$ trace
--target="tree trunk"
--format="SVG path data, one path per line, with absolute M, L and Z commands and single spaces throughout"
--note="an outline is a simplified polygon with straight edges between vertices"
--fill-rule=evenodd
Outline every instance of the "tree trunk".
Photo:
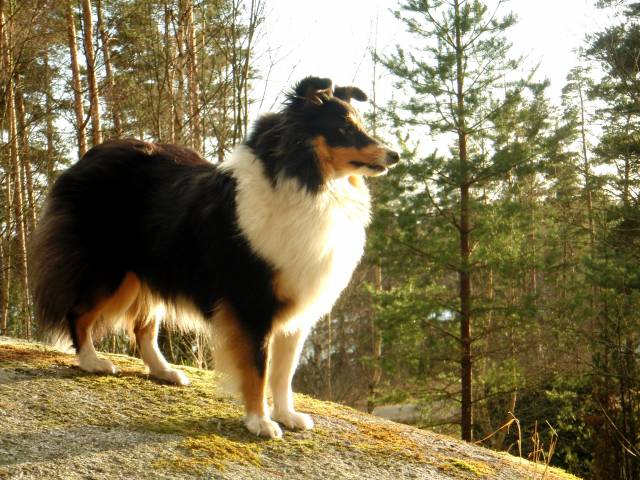
M 333 400 L 333 366 L 332 362 L 333 342 L 333 321 L 331 311 L 326 315 L 328 335 L 327 342 L 328 343 L 327 350 L 327 369 L 326 367 L 327 396 L 328 400 Z
M 374 406 L 373 402 L 377 386 L 379 385 L 382 375 L 381 361 L 382 351 L 382 337 L 380 332 L 375 323 L 373 314 L 369 320 L 369 328 L 371 337 L 371 351 L 372 363 L 371 376 L 369 382 L 368 402 L 367 409 L 369 413 L 373 411 Z M 382 268 L 380 258 L 378 258 L 375 268 L 376 290 L 380 295 L 382 291 Z
M 4 247 L 4 238 L 0 238 L 0 318 L 0 335 L 8 335 L 9 302 L 11 259 L 9 252 L 6 251 Z
M 530 226 L 530 230 L 528 234 L 528 242 L 531 256 L 527 263 L 530 263 L 529 274 L 529 294 L 532 295 L 534 306 L 537 302 L 536 298 L 537 292 L 537 277 L 536 260 L 537 250 L 536 246 L 537 232 L 537 224 L 535 214 L 535 199 L 536 175 L 531 175 L 529 178 L 527 201 L 529 209 Z
M 9 312 L 12 271 L 12 263 L 13 259 L 12 252 L 11 230 L 7 228 L 4 232 L 5 236 L 0 236 L 0 281 L 2 282 L 0 288 L 0 324 L 5 335 L 7 334 L 9 322 Z M 13 215 L 10 207 L 13 203 L 12 198 L 12 187 L 10 174 L 4 177 L 4 187 L 3 191 L 6 208 L 5 217 L 6 225 L 13 225 Z M 0 163 L 8 172 L 10 169 L 10 161 L 5 159 L 4 151 L 0 149 Z M 3 34 L 0 32 L 0 64 L 2 64 Z M 0 131 L 5 131 L 5 116 L 1 116 L 0 121 Z M 2 0 L 0 0 L 0 14 L 2 11 Z M 0 15 L 0 31 L 2 28 L 1 24 L 2 19 Z M 5 78 L 1 80 L 5 83 Z
M 631 192 L 630 187 L 631 165 L 631 156 L 628 151 L 630 149 L 627 145 L 627 153 L 623 159 L 624 164 L 623 173 L 623 188 L 622 195 L 623 205 L 626 211 L 630 206 L 630 198 Z M 631 126 L 631 115 L 627 114 L 625 127 L 624 132 L 624 138 L 629 138 L 630 134 Z
M 108 91 L 105 96 L 109 107 L 113 122 L 114 130 L 116 138 L 121 138 L 123 134 L 122 130 L 121 113 L 120 115 L 119 104 L 115 96 L 116 94 L 115 82 L 113 74 L 113 70 L 109 45 L 109 38 L 105 28 L 103 15 L 102 0 L 97 0 L 96 4 L 97 12 L 97 26 L 101 40 L 101 44 L 105 67 L 106 79 L 108 87 Z
M 585 118 L 585 111 L 583 86 L 580 78 L 577 83 L 580 109 L 580 122 L 581 146 L 583 161 L 584 191 L 586 201 L 589 236 L 590 255 L 594 256 L 596 254 L 595 247 L 595 235 L 593 205 L 592 184 L 590 162 L 588 154 L 588 148 Z M 596 299 L 598 295 L 598 287 L 592 279 L 590 289 L 590 312 L 591 318 L 589 327 L 591 332 L 595 332 L 597 319 L 596 310 Z
M 460 209 L 459 240 L 460 261 L 459 272 L 460 324 L 461 358 L 461 439 L 468 441 L 472 441 L 472 366 L 471 343 L 471 303 L 470 240 L 470 191 L 467 149 L 467 136 L 465 120 L 465 111 L 463 58 L 464 54 L 461 35 L 460 0 L 454 0 L 457 81 L 456 89 L 457 101 L 459 161 L 461 178 L 460 189 Z
M 230 61 L 232 68 L 233 102 L 233 115 L 234 119 L 233 130 L 233 143 L 235 144 L 246 136 L 248 125 L 248 99 L 250 66 L 254 35 L 261 20 L 261 14 L 264 3 L 260 0 L 252 0 L 249 7 L 249 23 L 245 26 L 240 23 L 242 4 L 241 0 L 232 0 L 232 13 L 230 29 L 230 37 L 231 56 Z M 242 29 L 246 29 L 246 44 L 241 42 Z
M 226 62 L 224 66 L 218 66 L 218 76 L 221 80 L 222 85 L 220 89 L 219 112 L 220 122 L 213 122 L 211 126 L 216 140 L 217 156 L 218 163 L 222 163 L 229 143 L 229 135 L 230 131 L 229 122 L 229 112 L 230 102 L 233 106 L 234 101 L 229 102 L 230 95 L 229 88 L 233 91 L 233 85 L 230 86 L 227 80 L 229 77 L 228 65 Z
M 232 9 L 230 29 L 230 46 L 231 58 L 226 61 L 231 64 L 232 86 L 232 109 L 233 119 L 232 144 L 236 143 L 239 136 L 240 124 L 240 103 L 238 61 L 237 21 L 239 4 L 239 0 L 232 0 L 231 5 Z
M 578 80 L 578 91 L 580 106 L 580 121 L 581 147 L 583 159 L 583 163 L 585 191 L 588 219 L 588 223 L 590 242 L 590 246 L 593 252 L 595 241 L 594 223 L 593 214 L 592 191 L 591 180 L 590 161 L 588 155 L 588 147 L 585 120 L 585 110 L 582 85 Z
M 175 28 L 176 46 L 177 58 L 175 64 L 175 69 L 177 77 L 177 90 L 175 99 L 174 122 L 175 135 L 178 143 L 184 143 L 184 103 L 185 99 L 184 84 L 184 66 L 185 62 L 184 45 L 184 13 L 182 2 L 179 2 L 178 24 Z
M 169 132 L 168 136 L 170 143 L 176 143 L 176 123 L 174 119 L 176 114 L 175 109 L 174 78 L 174 71 L 175 57 L 173 47 L 171 43 L 169 34 L 171 23 L 172 11 L 166 1 L 164 7 L 164 35 L 165 71 L 166 90 L 169 103 L 169 117 L 168 124 Z
M 54 126 L 54 117 L 52 104 L 53 102 L 52 79 L 52 74 L 49 65 L 49 54 L 48 49 L 45 49 L 43 54 L 44 58 L 44 64 L 46 79 L 46 91 L 45 104 L 46 126 L 45 132 L 46 140 L 46 171 L 47 185 L 51 185 L 53 180 L 55 164 L 54 151 L 54 137 L 55 133 Z
M 263 6 L 263 0 L 251 0 L 249 15 L 249 19 L 248 30 L 246 35 L 247 41 L 246 47 L 244 47 L 244 54 L 241 79 L 242 81 L 242 102 L 243 106 L 242 113 L 242 124 L 241 139 L 245 137 L 248 131 L 249 103 L 249 85 L 250 67 L 253 44 L 253 40 L 257 29 L 261 21 L 260 17 Z
M 460 212 L 461 216 L 460 227 L 460 260 L 459 283 L 460 309 L 461 369 L 461 432 L 462 440 L 472 441 L 472 366 L 471 343 L 471 288 L 470 261 L 469 198 L 469 187 L 465 185 L 461 189 L 461 201 Z
M 87 79 L 89 91 L 90 109 L 90 114 L 92 129 L 92 143 L 94 146 L 102 142 L 102 135 L 100 118 L 99 95 L 96 74 L 96 66 L 93 42 L 93 35 L 92 12 L 90 0 L 82 0 L 82 7 L 84 31 L 84 46 L 87 68 Z
M 197 53 L 195 39 L 195 30 L 193 8 L 193 2 L 190 0 L 187 3 L 185 12 L 187 36 L 187 52 L 186 59 L 187 63 L 189 120 L 191 136 L 191 147 L 202 155 L 202 141 L 201 130 L 200 107 L 200 96 L 197 72 Z
M 370 414 L 373 410 L 374 406 L 373 402 L 376 389 L 379 384 L 382 377 L 382 368 L 381 364 L 382 350 L 382 336 L 375 323 L 373 315 L 371 315 L 370 320 L 371 347 L 372 361 L 373 364 L 369 386 L 369 399 L 367 409 Z M 378 119 L 376 98 L 377 92 L 377 69 L 378 59 L 377 54 L 378 24 L 378 19 L 376 16 L 376 27 L 374 39 L 376 43 L 373 50 L 373 75 L 371 91 L 372 93 L 372 103 L 371 130 L 374 137 L 378 136 Z M 376 261 L 374 272 L 377 293 L 381 294 L 383 289 L 382 274 L 382 266 L 381 257 L 379 256 Z M 372 189 L 373 198 L 377 197 L 377 188 Z
M 66 15 L 68 42 L 70 52 L 72 76 L 72 86 L 74 93 L 74 106 L 76 121 L 76 127 L 78 146 L 79 157 L 81 157 L 87 152 L 86 129 L 86 125 L 84 115 L 83 96 L 78 59 L 78 53 L 76 37 L 75 15 L 74 14 L 71 0 L 66 3 Z
M 33 177 L 31 165 L 31 157 L 29 143 L 29 129 L 26 120 L 24 97 L 20 89 L 16 88 L 15 93 L 16 109 L 19 131 L 20 166 L 22 183 L 23 201 L 26 211 L 26 216 L 27 238 L 33 231 L 36 224 L 34 191 L 33 184 Z
M 7 84 L 5 101 L 9 123 L 9 145 L 11 172 L 9 177 L 14 186 L 13 205 L 14 209 L 18 251 L 17 255 L 20 266 L 20 276 L 22 291 L 22 319 L 23 323 L 22 332 L 27 338 L 31 338 L 31 327 L 28 274 L 26 251 L 26 232 L 24 215 L 23 194 L 20 178 L 20 163 L 17 125 L 14 77 L 9 77 Z M 4 0 L 0 0 L 0 49 L 2 53 L 2 62 L 5 72 L 13 72 L 12 59 L 10 53 L 10 46 L 6 29 L 11 31 L 12 25 L 11 15 L 5 25 Z
M 201 17 L 201 22 L 199 40 L 198 51 L 201 53 L 199 63 L 201 72 L 203 73 L 208 71 L 207 66 L 207 52 L 206 48 L 207 42 L 207 18 L 204 8 Z M 204 95 L 199 95 L 199 105 L 198 103 L 200 120 L 200 136 L 202 144 L 202 148 L 201 153 L 203 158 L 206 158 L 207 153 L 206 150 L 207 126 L 206 118 L 209 114 L 208 103 Z M 205 84 L 203 83 L 204 88 L 206 93 L 207 88 Z

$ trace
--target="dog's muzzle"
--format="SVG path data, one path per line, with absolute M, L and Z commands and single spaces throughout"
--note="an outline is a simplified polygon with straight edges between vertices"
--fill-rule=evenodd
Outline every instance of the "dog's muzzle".
M 400 155 L 395 151 L 391 150 L 387 150 L 387 152 L 384 160 L 386 167 L 390 167 L 398 163 L 400 159 Z

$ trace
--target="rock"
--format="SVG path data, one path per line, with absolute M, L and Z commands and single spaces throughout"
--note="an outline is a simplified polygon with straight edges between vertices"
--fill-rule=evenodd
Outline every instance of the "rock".
M 0 478 L 41 479 L 175 479 L 186 478 L 247 479 L 468 479 L 485 478 L 498 479 L 541 478 L 546 467 L 506 454 L 492 451 L 448 437 L 381 419 L 343 406 L 298 395 L 296 401 L 299 409 L 312 415 L 317 426 L 312 430 L 301 432 L 286 431 L 282 440 L 267 440 L 254 437 L 243 427 L 241 403 L 223 394 L 218 387 L 218 376 L 213 372 L 184 367 L 192 382 L 190 387 L 178 387 L 159 383 L 149 378 L 140 360 L 120 355 L 107 355 L 121 370 L 119 375 L 101 376 L 81 372 L 72 356 L 44 345 L 0 337 L 0 410 L 5 413 L 0 419 Z M 557 469 L 548 469 L 545 478 L 551 480 L 576 478 Z

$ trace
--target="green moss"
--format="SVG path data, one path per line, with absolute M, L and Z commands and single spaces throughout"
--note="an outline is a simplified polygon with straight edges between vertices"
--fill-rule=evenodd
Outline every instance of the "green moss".
M 375 463 L 385 465 L 391 459 L 421 463 L 427 463 L 424 448 L 409 437 L 402 426 L 388 422 L 376 422 L 369 419 L 365 420 L 362 412 L 344 406 L 326 402 L 322 402 L 300 394 L 297 398 L 299 407 L 304 411 L 319 415 L 340 419 L 353 427 L 337 434 L 333 433 L 329 437 L 329 441 L 339 448 L 346 448 L 359 451 Z
M 236 441 L 217 435 L 211 435 L 202 437 L 185 439 L 182 443 L 183 448 L 187 449 L 194 453 L 200 454 L 210 460 L 215 467 L 222 469 L 224 464 L 219 460 L 230 461 L 234 460 L 237 462 L 251 464 L 261 466 L 260 456 L 262 449 L 254 443 L 245 443 Z
M 180 447 L 184 451 L 184 455 L 176 456 L 170 459 L 161 460 L 156 463 L 156 467 L 168 470 L 189 473 L 204 473 L 212 467 L 222 471 L 229 463 L 253 465 L 257 467 L 261 466 L 262 447 L 258 443 L 241 442 L 218 435 L 208 435 L 200 437 L 187 437 L 180 443 Z
M 553 474 L 553 476 L 559 479 L 564 480 L 581 480 L 580 478 L 559 468 L 553 467 L 548 468 L 548 473 Z
M 464 460 L 453 458 L 446 458 L 447 462 L 452 466 L 462 471 L 471 473 L 478 477 L 493 475 L 495 472 L 493 468 L 486 464 L 482 462 L 470 460 Z
M 84 430 L 88 425 L 115 431 L 136 432 L 148 443 L 158 444 L 155 467 L 170 473 L 211 476 L 211 469 L 223 470 L 232 464 L 260 468 L 267 458 L 272 462 L 313 462 L 318 457 L 338 455 L 364 465 L 388 466 L 409 465 L 430 465 L 451 473 L 456 478 L 476 478 L 494 475 L 492 467 L 451 450 L 427 449 L 429 444 L 439 442 L 440 437 L 422 433 L 409 427 L 378 420 L 354 409 L 300 395 L 296 397 L 297 409 L 314 415 L 317 425 L 313 431 L 285 432 L 284 441 L 261 439 L 248 432 L 242 423 L 243 409 L 241 403 L 226 396 L 218 387 L 219 378 L 214 372 L 182 367 L 193 383 L 188 387 L 176 387 L 150 379 L 141 360 L 119 355 L 105 355 L 121 368 L 121 374 L 109 376 L 95 375 L 80 371 L 75 365 L 74 357 L 36 344 L 0 343 L 0 368 L 6 369 L 12 381 L 3 384 L 0 409 L 13 418 L 25 419 L 29 426 L 15 422 L 5 428 L 7 435 L 22 436 L 27 428 L 34 426 L 39 430 L 57 429 L 71 431 Z M 577 478 L 556 469 L 551 469 L 548 478 L 573 479 Z M 518 458 L 499 456 L 511 465 L 518 464 Z M 522 460 L 522 471 L 529 471 L 532 464 Z
M 523 458 L 513 456 L 505 452 L 495 452 L 495 454 L 513 464 L 519 464 L 524 466 L 528 471 L 532 472 L 532 475 L 542 475 L 546 468 L 548 478 L 553 478 L 559 480 L 581 480 L 580 478 L 560 468 L 554 467 L 545 467 L 545 465 L 540 463 L 535 463 Z
M 12 370 L 24 378 L 21 382 L 10 383 L 2 388 L 8 398 L 24 400 L 16 403 L 30 409 L 29 415 L 43 427 L 54 428 L 90 425 L 111 428 L 124 428 L 136 431 L 177 437 L 180 455 L 158 461 L 158 465 L 173 470 L 204 471 L 210 467 L 221 468 L 229 462 L 259 465 L 260 455 L 265 441 L 257 438 L 246 430 L 241 421 L 243 411 L 240 404 L 228 398 L 217 389 L 217 374 L 184 367 L 191 380 L 191 386 L 184 388 L 161 383 L 149 378 L 142 361 L 121 355 L 106 355 L 122 370 L 116 375 L 95 375 L 80 371 L 76 366 L 73 356 L 30 344 L 18 345 L 0 344 L 0 366 Z M 29 388 L 25 389 L 25 381 L 29 382 Z

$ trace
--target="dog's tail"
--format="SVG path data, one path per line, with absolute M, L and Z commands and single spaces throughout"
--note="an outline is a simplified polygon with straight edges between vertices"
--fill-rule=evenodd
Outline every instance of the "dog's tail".
M 30 266 L 31 287 L 35 308 L 35 313 L 39 326 L 39 336 L 52 343 L 68 343 L 69 338 L 73 341 L 74 347 L 78 347 L 75 335 L 74 320 L 72 311 L 77 302 L 76 295 L 87 264 L 82 246 L 77 236 L 73 215 L 73 209 L 65 199 L 52 195 L 48 200 L 30 245 Z

